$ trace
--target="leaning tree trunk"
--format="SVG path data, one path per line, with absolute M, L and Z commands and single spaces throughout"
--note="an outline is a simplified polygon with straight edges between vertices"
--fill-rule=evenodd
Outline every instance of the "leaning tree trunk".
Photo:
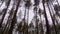
M 48 2 L 47 1 L 47 6 L 49 10 L 52 21 L 54 26 L 55 34 L 57 34 L 56 25 L 55 24 L 55 20 L 52 16 L 51 13 Z
M 9 32 L 8 34 L 12 34 L 12 31 L 16 22 L 15 23 L 16 19 L 16 16 L 18 8 L 20 4 L 20 1 L 22 0 L 17 0 L 16 10 L 14 11 L 12 17 L 13 15 L 12 20 Z
M 52 15 L 54 22 L 55 20 L 57 24 L 59 27 L 58 21 L 57 21 L 55 16 L 57 15 L 55 14 L 54 14 L 53 10 L 52 9 L 53 9 L 51 5 L 52 4 L 53 5 L 52 1 L 51 3 L 50 1 L 50 5 L 49 9 L 51 6 L 52 13 L 51 14 L 53 13 L 54 15 Z
M 2 11 L 4 11 L 3 14 L 2 18 L 0 22 L 0 27 L 2 27 L 2 23 L 4 19 L 6 13 L 11 0 L 9 0 L 6 2 L 7 8 Z
M 8 34 L 8 32 L 10 28 L 12 19 L 11 16 L 13 13 L 11 9 L 10 16 L 9 15 L 7 23 L 3 31 L 4 33 L 2 34 Z M 7 26 L 8 26 L 8 27 L 7 28 Z
M 46 2 L 43 0 L 42 1 L 44 10 L 44 14 L 46 22 L 46 27 L 47 29 L 46 34 L 50 34 L 49 29 L 49 24 L 46 13 L 45 7 L 44 3 Z
M 14 6 L 16 6 L 16 10 L 15 11 L 13 6 L 13 8 L 13 10 L 11 12 L 7 23 L 9 24 L 8 28 L 10 29 L 7 31 L 5 30 L 4 33 L 5 34 L 5 33 L 8 34 L 12 34 L 12 31 L 16 22 L 15 23 L 16 19 L 16 14 L 19 6 L 20 0 L 18 0 L 17 4 L 15 5 Z M 7 33 L 5 32 L 9 32 Z

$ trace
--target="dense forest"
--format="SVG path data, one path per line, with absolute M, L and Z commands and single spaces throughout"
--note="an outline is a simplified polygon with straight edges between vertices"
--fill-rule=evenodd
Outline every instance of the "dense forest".
M 0 34 L 60 34 L 60 0 L 0 0 Z

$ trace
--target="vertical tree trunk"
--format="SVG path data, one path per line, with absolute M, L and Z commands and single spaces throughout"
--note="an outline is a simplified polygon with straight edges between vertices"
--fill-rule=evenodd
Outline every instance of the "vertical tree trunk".
M 40 12 L 40 16 L 41 24 L 41 34 L 44 34 L 43 27 L 43 23 L 41 17 L 42 14 Z
M 24 29 L 23 34 L 26 34 L 26 19 L 25 21 L 26 15 L 26 8 L 25 6 L 24 18 Z
M 36 34 L 38 34 L 38 26 L 37 15 L 37 5 L 36 7 Z

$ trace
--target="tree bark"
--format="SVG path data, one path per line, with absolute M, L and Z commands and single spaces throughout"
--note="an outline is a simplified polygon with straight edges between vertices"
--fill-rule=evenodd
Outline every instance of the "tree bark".
M 50 15 L 54 26 L 55 34 L 57 34 L 56 25 L 55 24 L 55 20 L 52 16 L 51 13 L 48 2 L 47 1 L 47 5 L 50 13 Z
M 5 3 L 7 4 L 7 8 L 3 10 L 4 12 L 2 13 L 4 13 L 0 22 L 0 27 L 2 27 L 2 23 L 4 19 L 6 13 L 11 0 L 9 0 Z
M 44 3 L 46 2 L 43 0 L 42 1 L 44 10 L 44 14 L 46 22 L 46 27 L 47 29 L 46 34 L 50 34 L 49 29 L 49 24 L 46 13 L 45 7 Z

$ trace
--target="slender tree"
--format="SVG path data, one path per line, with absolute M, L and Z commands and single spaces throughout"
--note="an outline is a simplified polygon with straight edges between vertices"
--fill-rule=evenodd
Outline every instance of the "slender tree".
M 25 20 L 24 21 L 24 17 L 21 22 L 18 24 L 18 28 L 17 29 L 19 32 L 19 34 L 21 33 L 25 33 L 23 32 L 24 28 L 24 24 L 23 24 Z
M 16 14 L 19 6 L 19 4 L 21 0 L 18 0 L 16 5 L 16 10 L 15 11 L 13 6 L 13 10 L 10 12 L 10 15 L 9 18 L 7 22 L 9 26 L 8 26 L 9 29 L 8 29 L 8 31 L 5 30 L 4 32 L 4 34 L 12 34 L 12 31 L 16 22 Z M 6 33 L 7 32 L 7 33 Z
M 12 17 L 13 15 L 12 20 L 9 32 L 8 34 L 12 34 L 12 31 L 16 22 L 16 16 L 18 8 L 20 4 L 21 0 L 16 0 L 17 4 L 16 6 L 16 10 L 14 11 L 13 12 Z
M 42 11 L 39 7 L 39 11 L 38 11 L 40 16 L 41 24 L 40 22 L 41 26 L 41 34 L 45 33 L 43 31 L 43 23 L 41 18 L 42 12 L 40 11 Z
M 2 23 L 4 19 L 6 13 L 11 0 L 7 0 L 6 4 L 7 8 L 2 11 L 4 11 L 3 14 L 2 18 L 0 22 L 0 27 L 2 27 Z
M 12 13 L 10 12 L 10 16 L 8 18 L 7 24 L 5 25 L 5 27 L 3 31 L 4 33 L 3 34 L 8 34 L 8 32 L 10 27 L 9 26 L 11 26 L 11 23 L 10 22 L 11 22 L 11 16 L 13 12 Z M 11 10 L 12 11 L 12 10 Z M 7 27 L 8 26 L 8 27 Z
M 47 1 L 49 6 L 50 6 L 49 8 L 51 8 L 52 11 L 52 13 L 50 11 L 51 14 L 54 19 L 53 20 L 56 21 L 56 22 L 59 27 L 58 21 L 57 21 L 55 16 L 56 16 L 56 14 L 55 15 L 52 6 L 54 7 L 54 10 L 56 11 L 56 13 L 58 13 L 58 8 L 57 7 L 58 5 L 57 6 L 53 6 L 53 3 L 55 0 L 49 0 L 49 1 Z M 53 13 L 53 15 L 52 14 Z M 52 6 L 51 5 L 52 5 Z M 56 10 L 55 9 L 56 9 Z
M 26 0 L 28 1 L 24 1 L 26 2 L 25 7 L 25 17 L 23 18 L 26 18 L 26 8 L 28 8 L 27 17 L 27 24 L 28 26 L 29 17 L 29 9 L 31 5 L 31 4 L 30 0 Z M 28 34 L 28 28 L 27 26 L 27 30 L 26 33 L 23 34 Z
M 35 16 L 36 14 L 36 34 L 38 34 L 38 27 L 37 16 L 37 11 L 39 4 L 40 0 L 36 0 L 38 1 L 34 0 L 35 4 L 33 5 L 35 6 L 34 11 L 36 11 L 35 14 L 36 12 Z
M 49 7 L 49 3 L 47 1 L 47 4 L 51 17 L 54 27 L 55 33 L 57 34 L 56 26 L 55 23 L 55 19 L 52 17 L 51 12 Z
M 46 27 L 47 29 L 46 34 L 50 34 L 49 29 L 49 24 L 46 13 L 45 7 L 44 3 L 45 5 L 45 0 L 42 0 L 44 10 L 44 14 L 46 22 Z

